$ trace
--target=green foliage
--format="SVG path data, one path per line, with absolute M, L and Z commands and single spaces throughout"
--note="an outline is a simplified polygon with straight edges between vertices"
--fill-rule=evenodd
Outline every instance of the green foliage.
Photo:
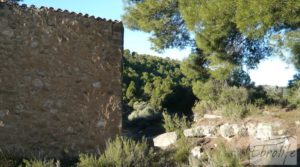
M 151 40 L 156 50 L 162 50 L 166 48 L 175 47 L 181 48 L 188 45 L 193 46 L 189 39 L 189 31 L 192 33 L 198 48 L 202 50 L 201 59 L 207 63 L 198 63 L 199 68 L 193 68 L 197 71 L 202 68 L 208 70 L 210 75 L 216 79 L 224 80 L 238 67 L 245 65 L 251 68 L 256 67 L 260 60 L 272 54 L 278 47 L 283 46 L 290 49 L 292 54 L 292 61 L 295 65 L 300 64 L 299 55 L 300 51 L 299 46 L 300 1 L 264 0 L 253 0 L 249 1 L 239 0 L 228 0 L 224 1 L 216 0 L 166 0 L 162 1 L 152 0 L 126 0 L 127 4 L 123 18 L 124 23 L 130 28 L 144 31 L 152 34 Z M 273 37 L 281 34 L 285 37 L 279 39 L 277 47 L 272 44 Z M 188 76 L 198 76 L 192 72 Z M 184 66 L 194 63 L 187 62 Z M 283 44 L 280 44 L 283 38 Z
M 126 104 L 132 107 L 135 102 L 143 101 L 148 103 L 152 107 L 156 110 L 160 110 L 163 108 L 183 108 L 187 109 L 189 105 L 192 106 L 194 96 L 190 90 L 192 88 L 186 83 L 189 83 L 181 72 L 180 68 L 180 64 L 178 61 L 151 56 L 145 55 L 139 55 L 136 53 L 132 53 L 128 50 L 124 50 L 124 62 L 123 85 L 123 99 Z
M 300 74 L 296 74 L 296 76 L 295 74 L 293 80 L 290 80 L 289 83 L 287 91 L 287 93 L 286 97 L 290 105 L 294 105 L 295 106 L 300 107 Z
M 54 160 L 48 160 L 50 161 L 43 160 L 45 161 L 37 160 L 23 160 L 23 165 L 21 166 L 28 167 L 60 167 L 60 164 L 58 160 L 55 164 Z
M 15 160 L 6 153 L 0 149 L 0 167 L 5 167 L 16 166 L 16 164 Z
M 217 81 L 210 80 L 206 83 L 200 82 L 196 82 L 193 86 L 194 93 L 198 97 L 200 101 L 196 103 L 193 109 L 194 112 L 202 115 L 206 113 L 210 113 L 219 114 L 223 115 L 223 116 L 235 119 L 239 119 L 243 118 L 248 115 L 253 114 L 259 114 L 260 112 L 259 108 L 255 104 L 251 104 L 251 99 L 250 95 L 254 94 L 249 94 L 248 90 L 244 87 L 229 86 L 225 83 Z
M 192 80 L 203 80 L 208 78 L 208 74 L 206 69 L 202 66 L 206 63 L 205 59 L 199 54 L 196 53 L 189 55 L 189 57 L 183 60 L 180 65 L 181 72 L 189 79 Z
M 158 113 L 155 109 L 145 102 L 135 102 L 133 105 L 133 112 L 128 116 L 128 120 L 131 121 L 137 119 L 142 119 L 140 118 L 146 119 L 150 119 L 154 118 L 158 116 L 159 112 Z
M 197 102 L 193 108 L 193 112 L 196 113 L 200 114 L 199 115 L 199 116 L 203 116 L 206 113 L 210 113 L 218 109 L 218 105 L 217 102 L 210 100 L 202 100 L 198 102 Z
M 134 81 L 131 81 L 126 91 L 126 97 L 127 99 L 131 99 L 134 98 L 136 90 L 136 87 Z
M 101 158 L 96 157 L 96 156 L 84 154 L 80 154 L 79 159 L 79 164 L 78 162 L 77 167 L 105 167 L 105 163 L 103 159 Z
M 188 128 L 189 126 L 190 128 L 190 123 L 188 121 L 186 116 L 181 117 L 181 118 L 176 114 L 173 116 L 172 116 L 166 112 L 163 112 L 163 118 L 164 122 L 163 126 L 167 132 L 180 131 L 181 131 Z
M 246 88 L 233 86 L 232 87 L 225 85 L 222 89 L 222 90 L 218 98 L 218 103 L 222 105 L 230 103 L 239 104 L 246 104 L 248 101 L 248 92 Z
M 218 81 L 212 80 L 210 80 L 206 82 L 197 81 L 193 83 L 193 92 L 198 99 L 202 100 L 206 100 L 217 101 L 219 96 L 222 89 L 222 83 L 221 83 Z
M 218 146 L 214 149 L 208 153 L 208 156 L 209 166 L 219 166 L 242 167 L 242 165 L 240 161 L 240 158 L 237 151 L 230 150 L 228 147 L 227 149 L 224 143 L 220 143 L 222 144 L 218 144 Z
M 221 108 L 222 114 L 223 116 L 235 119 L 240 119 L 245 117 L 247 113 L 247 109 L 245 104 L 239 104 L 231 102 L 230 103 L 222 105 L 222 110 Z
M 178 166 L 181 166 L 183 164 L 188 164 L 188 160 L 190 153 L 191 148 L 191 144 L 189 142 L 188 138 L 184 137 L 182 137 L 177 141 L 176 146 L 175 152 L 174 155 L 174 159 L 176 163 L 177 161 Z
M 248 93 L 246 88 L 233 86 L 229 86 L 225 83 L 214 80 L 210 80 L 204 83 L 200 81 L 196 81 L 193 85 L 193 91 L 196 96 L 199 100 L 211 101 L 216 103 L 220 105 L 226 104 L 229 102 L 231 102 L 239 104 L 246 103 L 248 100 Z M 210 103 L 212 102 L 207 102 Z
M 177 47 L 182 48 L 190 43 L 189 32 L 185 25 L 184 21 L 181 16 L 178 8 L 178 4 L 177 0 L 166 0 L 162 1 L 152 0 L 139 1 L 133 0 L 125 0 L 125 14 L 122 19 L 125 25 L 129 28 L 135 30 L 141 30 L 152 34 L 150 41 L 154 44 L 152 48 L 159 51 L 166 48 Z
M 114 140 L 110 140 L 107 142 L 106 149 L 98 158 L 94 156 L 84 155 L 80 155 L 80 161 L 77 165 L 79 166 L 77 167 L 86 167 L 90 166 L 95 167 L 117 167 L 121 166 L 125 167 L 136 166 L 149 166 L 154 155 L 153 150 L 150 148 L 148 146 L 145 139 L 141 139 L 143 140 L 139 142 L 137 142 L 133 140 L 122 137 L 118 137 Z

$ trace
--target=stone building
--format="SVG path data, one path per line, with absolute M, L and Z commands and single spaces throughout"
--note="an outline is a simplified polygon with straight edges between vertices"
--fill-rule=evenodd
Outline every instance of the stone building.
M 75 155 L 79 153 L 96 153 L 104 147 L 106 140 L 120 134 L 121 129 L 122 91 L 121 93 L 122 79 L 123 27 L 121 22 L 113 21 L 75 13 L 52 8 L 42 7 L 38 9 L 33 6 L 20 5 L 7 3 L 0 3 L 0 148 L 17 156 L 26 156 L 61 157 L 62 153 L 67 150 L 70 154 Z

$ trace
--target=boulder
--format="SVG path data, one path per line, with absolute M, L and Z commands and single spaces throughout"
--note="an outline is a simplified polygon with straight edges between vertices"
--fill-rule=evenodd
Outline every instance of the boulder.
M 196 112 L 195 112 L 193 116 L 193 121 L 196 122 L 201 119 L 202 119 L 202 115 Z
M 224 117 L 221 116 L 208 114 L 204 114 L 203 118 L 208 119 L 220 119 Z
M 238 136 L 247 136 L 248 135 L 247 130 L 247 128 L 245 126 L 236 124 L 232 124 L 232 127 L 234 131 L 234 134 Z
M 201 147 L 202 146 L 198 146 L 194 147 L 191 151 L 191 153 L 189 157 L 189 166 L 192 167 L 197 167 L 201 166 L 201 159 L 203 155 L 203 151 Z
M 247 123 L 246 126 L 248 135 L 251 136 L 255 136 L 257 131 L 257 128 L 255 123 Z
M 269 124 L 263 123 L 259 123 L 256 128 L 256 133 L 255 138 L 258 139 L 262 140 L 266 140 L 270 139 L 273 135 L 272 134 L 272 126 Z
M 281 129 L 277 131 L 277 135 L 284 136 L 282 135 L 287 135 L 288 133 L 289 132 L 285 129 Z
M 202 148 L 201 146 L 198 146 L 194 147 L 191 151 L 191 155 L 196 158 L 199 159 L 200 159 L 203 153 Z
M 184 130 L 184 135 L 187 137 L 210 137 L 215 135 L 216 134 L 216 130 L 215 126 L 211 126 L 207 125 L 209 126 L 199 126 L 192 128 Z
M 215 126 L 201 126 L 201 127 L 203 130 L 203 134 L 207 137 L 211 137 L 216 135 L 216 130 Z
M 195 128 L 185 129 L 183 132 L 186 138 L 187 137 L 204 137 L 205 135 L 203 129 L 200 127 L 193 127 Z
M 176 142 L 178 138 L 177 134 L 175 133 L 177 132 L 167 132 L 169 133 L 165 133 L 158 136 L 153 139 L 154 146 L 157 147 L 162 148 L 160 149 L 165 149 Z
M 228 139 L 229 139 L 235 135 L 234 131 L 234 127 L 233 129 L 232 125 L 230 125 L 227 123 L 220 126 L 220 135 L 225 138 Z

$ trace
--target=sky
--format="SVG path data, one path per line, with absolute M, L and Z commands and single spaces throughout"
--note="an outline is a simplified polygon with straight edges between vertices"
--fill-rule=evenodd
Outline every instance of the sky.
M 43 6 L 65 9 L 79 13 L 87 14 L 102 18 L 121 21 L 121 17 L 124 11 L 123 8 L 123 0 L 84 0 L 86 1 L 78 0 L 23 0 L 22 4 L 23 3 L 30 5 L 34 5 L 38 7 Z M 288 80 L 292 79 L 296 71 L 293 66 L 289 65 L 283 61 L 279 57 L 275 57 L 264 60 L 259 64 L 257 69 L 248 71 L 251 78 L 255 83 L 257 85 L 264 85 L 283 86 L 287 86 Z M 140 54 L 146 54 L 159 56 L 164 57 L 169 57 L 173 59 L 181 60 L 189 56 L 190 49 L 183 50 L 173 49 L 166 50 L 164 53 L 160 54 L 152 50 L 151 49 L 151 44 L 148 39 L 149 39 L 150 35 L 139 31 L 131 31 L 125 27 L 124 38 L 124 48 L 129 49 L 136 52 Z

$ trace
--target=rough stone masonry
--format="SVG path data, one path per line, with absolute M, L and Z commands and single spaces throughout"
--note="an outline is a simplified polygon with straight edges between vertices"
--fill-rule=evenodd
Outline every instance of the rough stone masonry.
M 66 151 L 70 154 L 75 155 L 79 153 L 96 153 L 103 148 L 108 138 L 112 138 L 121 133 L 121 129 L 122 91 L 121 93 L 122 78 L 123 24 L 115 21 L 109 21 L 86 15 L 43 7 L 38 9 L 33 6 L 19 5 L 7 3 L 0 3 L 0 148 L 16 156 L 36 156 L 59 157 Z

